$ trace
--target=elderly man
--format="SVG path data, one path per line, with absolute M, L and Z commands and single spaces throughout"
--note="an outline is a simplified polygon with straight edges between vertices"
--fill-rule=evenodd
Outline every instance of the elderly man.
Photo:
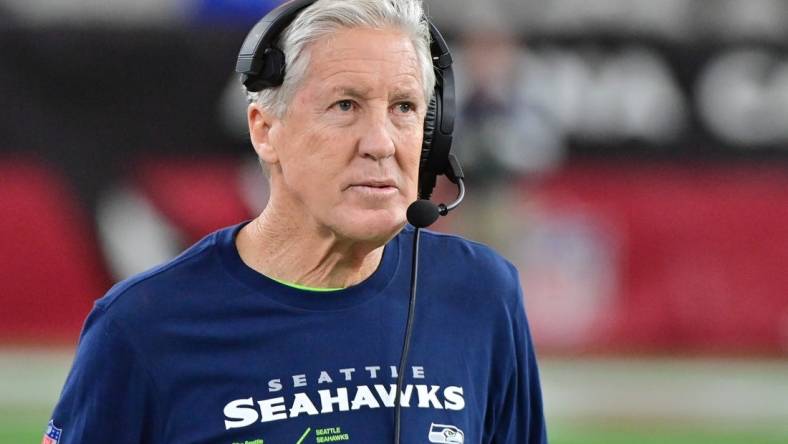
M 347 441 L 366 444 L 396 441 L 407 443 L 541 443 L 546 441 L 538 374 L 515 268 L 487 247 L 452 236 L 423 232 L 418 285 L 421 302 L 408 323 L 412 243 L 418 231 L 406 223 L 406 209 L 417 197 L 424 125 L 435 83 L 430 47 L 430 32 L 419 0 L 298 0 L 300 11 L 277 39 L 285 68 L 282 83 L 251 86 L 248 120 L 252 144 L 270 176 L 271 194 L 267 207 L 256 219 L 211 234 L 168 263 L 118 284 L 97 302 L 86 323 L 73 367 L 44 439 L 49 443 L 314 443 Z M 282 17 L 262 20 L 268 33 Z M 408 339 L 409 354 L 402 351 L 406 328 L 412 322 Z

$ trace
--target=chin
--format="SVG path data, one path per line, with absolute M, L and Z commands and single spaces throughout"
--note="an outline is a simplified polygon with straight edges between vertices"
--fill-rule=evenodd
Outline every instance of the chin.
M 382 245 L 384 244 L 402 229 L 406 222 L 404 209 L 400 211 L 398 210 L 387 209 L 385 210 L 364 210 L 350 213 L 335 227 L 337 232 L 344 237 L 362 242 L 376 242 Z

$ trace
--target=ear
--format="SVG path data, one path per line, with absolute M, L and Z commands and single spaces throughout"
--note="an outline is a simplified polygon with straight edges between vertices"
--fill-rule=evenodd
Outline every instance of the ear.
M 278 155 L 271 141 L 271 135 L 272 127 L 278 122 L 278 118 L 265 110 L 258 103 L 253 103 L 248 106 L 247 112 L 247 116 L 250 138 L 254 149 L 260 159 L 270 165 L 278 162 Z

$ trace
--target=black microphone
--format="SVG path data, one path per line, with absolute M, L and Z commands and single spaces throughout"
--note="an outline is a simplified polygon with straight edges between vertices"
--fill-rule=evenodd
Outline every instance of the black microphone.
M 453 154 L 449 154 L 449 167 L 446 175 L 450 181 L 458 185 L 458 195 L 454 202 L 447 205 L 443 203 L 436 205 L 427 199 L 420 199 L 412 203 L 408 208 L 406 212 L 407 221 L 416 228 L 425 228 L 431 225 L 437 220 L 439 216 L 445 216 L 450 211 L 457 207 L 461 203 L 465 196 L 464 174 L 458 160 Z
M 461 203 L 465 196 L 465 189 L 463 177 L 458 177 L 456 182 L 458 186 L 458 195 L 454 202 L 447 205 L 443 203 L 437 205 L 426 199 L 420 199 L 415 201 L 407 208 L 406 215 L 408 222 L 416 228 L 425 228 L 431 225 L 441 216 L 447 215 L 449 211 L 453 210 Z
M 419 199 L 411 204 L 408 208 L 406 213 L 408 222 L 416 228 L 425 228 L 431 225 L 439 218 L 440 214 L 438 206 L 426 199 Z

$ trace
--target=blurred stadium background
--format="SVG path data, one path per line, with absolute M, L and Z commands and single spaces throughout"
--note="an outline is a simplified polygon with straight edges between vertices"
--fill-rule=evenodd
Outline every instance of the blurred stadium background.
M 529 315 L 541 362 L 550 435 L 552 443 L 788 443 L 788 2 L 781 0 L 426 0 L 432 16 L 450 42 L 457 64 L 459 115 L 455 145 L 470 177 L 467 203 L 437 227 L 491 244 L 520 266 Z M 250 25 L 277 2 L 273 0 L 0 0 L 0 316 L 0 443 L 38 442 L 66 374 L 80 326 L 92 303 L 115 281 L 169 258 L 208 232 L 257 214 L 267 201 L 266 185 L 245 136 L 244 100 L 232 70 L 238 48 Z

